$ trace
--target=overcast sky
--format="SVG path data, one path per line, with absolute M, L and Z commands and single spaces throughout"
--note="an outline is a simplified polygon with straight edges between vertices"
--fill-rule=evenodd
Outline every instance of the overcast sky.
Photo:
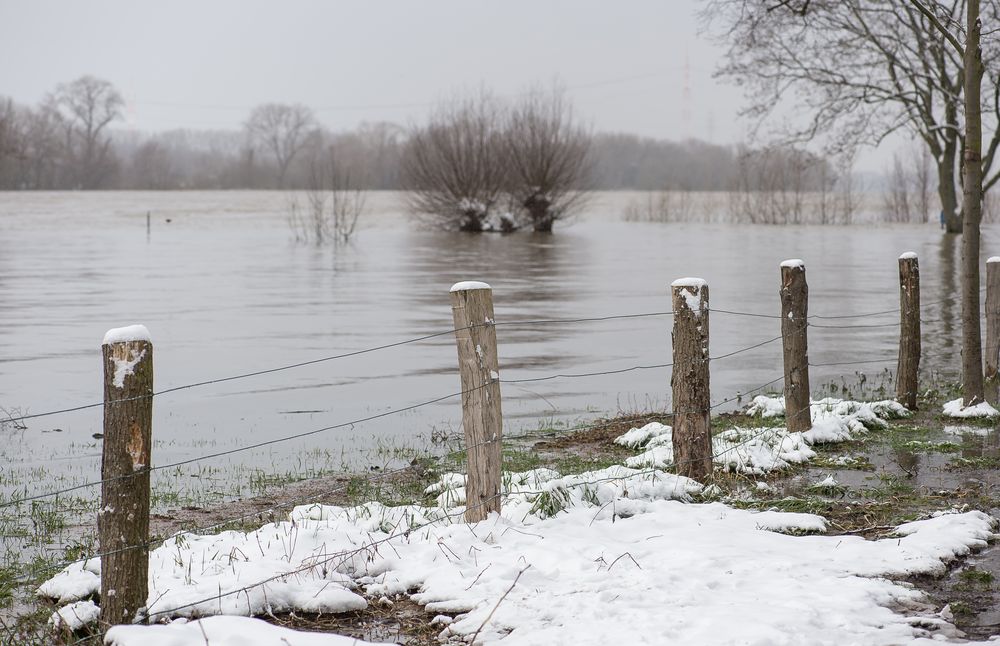
M 500 0 L 287 0 L 283 2 L 251 0 L 64 0 L 0 0 L 0 94 L 33 105 L 58 84 L 88 73 L 112 81 L 126 98 L 126 126 L 149 131 L 177 128 L 238 128 L 254 105 L 265 102 L 298 102 L 313 107 L 322 123 L 335 130 L 351 128 L 363 121 L 419 122 L 431 104 L 452 92 L 484 85 L 503 95 L 514 95 L 530 84 L 557 79 L 567 86 L 578 114 L 599 130 L 624 131 L 670 139 L 693 137 L 724 144 L 742 140 L 747 126 L 736 117 L 742 99 L 738 89 L 711 78 L 721 48 L 698 32 L 700 0 Z

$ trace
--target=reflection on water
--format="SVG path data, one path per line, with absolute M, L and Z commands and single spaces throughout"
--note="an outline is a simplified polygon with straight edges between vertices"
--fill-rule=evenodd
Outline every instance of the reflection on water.
M 935 317 L 939 320 L 940 335 L 934 336 L 938 341 L 937 346 L 943 351 L 958 352 L 961 344 L 961 303 L 959 297 L 959 279 L 958 270 L 960 255 L 961 236 L 954 234 L 942 234 L 940 238 L 939 266 L 940 282 L 938 291 L 931 298 L 939 303 L 939 315 Z M 925 314 L 923 318 L 930 318 L 929 314 Z
M 839 316 L 898 307 L 897 255 L 911 249 L 919 254 L 926 303 L 923 369 L 957 373 L 958 303 L 947 299 L 957 292 L 957 236 L 944 236 L 933 227 L 788 227 L 623 223 L 619 218 L 629 195 L 605 194 L 580 222 L 551 234 L 474 235 L 417 230 L 400 217 L 396 197 L 382 193 L 369 201 L 374 211 L 352 244 L 336 249 L 292 243 L 284 215 L 286 197 L 278 193 L 222 192 L 208 193 L 3 194 L 0 207 L 0 406 L 37 412 L 101 399 L 99 342 L 107 328 L 137 322 L 148 325 L 156 346 L 157 389 L 329 356 L 450 329 L 449 286 L 458 280 L 481 279 L 494 285 L 502 377 L 513 379 L 602 371 L 670 362 L 670 319 L 665 315 L 598 322 L 513 325 L 509 322 L 655 312 L 669 309 L 668 283 L 681 276 L 702 276 L 710 283 L 714 308 L 758 314 L 778 314 L 778 263 L 793 256 L 807 260 L 812 315 Z M 154 407 L 155 460 L 161 464 L 381 414 L 459 390 L 453 339 L 446 335 L 405 346 L 158 397 Z M 424 447 L 432 430 L 458 429 L 459 401 L 455 398 L 411 411 L 212 461 L 221 473 L 247 465 L 276 471 L 300 469 L 306 458 L 351 466 L 397 457 L 388 447 Z M 504 386 L 504 413 L 511 431 L 552 418 L 576 420 L 604 412 L 669 404 L 669 371 L 661 369 L 575 379 L 556 379 Z M 4 445 L 2 458 L 23 468 L 41 466 L 78 477 L 96 478 L 100 408 L 31 421 L 27 431 Z M 829 319 L 830 327 L 810 330 L 810 359 L 815 363 L 885 360 L 883 364 L 815 368 L 812 380 L 818 387 L 859 370 L 874 377 L 895 365 L 897 333 L 892 314 L 860 319 Z M 712 400 L 719 401 L 781 377 L 780 344 L 772 343 L 712 363 Z M 712 312 L 711 353 L 717 357 L 777 336 L 780 327 L 774 319 Z M 1000 236 L 984 231 L 984 250 L 995 249 Z M 147 236 L 145 211 L 153 211 L 152 229 Z M 884 327 L 846 327 L 860 322 Z

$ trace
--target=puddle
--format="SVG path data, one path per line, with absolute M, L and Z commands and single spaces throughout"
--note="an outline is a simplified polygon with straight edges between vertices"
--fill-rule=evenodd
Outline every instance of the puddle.
M 437 636 L 445 626 L 431 623 L 435 616 L 405 597 L 398 597 L 392 601 L 371 599 L 368 608 L 364 610 L 330 615 L 295 614 L 263 618 L 273 623 L 302 631 L 331 632 L 355 639 L 378 643 L 395 643 L 405 646 L 428 646 L 438 644 Z
M 797 496 L 817 495 L 818 489 L 809 487 L 832 475 L 838 485 L 835 491 L 828 490 L 823 497 L 847 503 L 878 500 L 916 510 L 921 507 L 920 500 L 936 499 L 942 503 L 939 508 L 968 505 L 984 510 L 1000 520 L 1000 433 L 999 429 L 974 426 L 949 426 L 942 429 L 913 431 L 912 435 L 903 427 L 871 433 L 885 433 L 886 442 L 874 441 L 852 445 L 848 454 L 852 467 L 809 467 L 802 473 L 783 481 L 781 488 L 785 494 Z M 1000 634 L 1000 542 L 958 562 L 942 577 L 920 576 L 909 580 L 926 595 L 936 611 L 948 608 L 944 615 L 971 639 L 983 639 Z
M 944 615 L 971 639 L 985 639 L 1000 633 L 1000 544 L 993 544 L 984 550 L 965 559 L 944 577 L 915 577 L 910 581 L 926 594 L 937 610 L 947 607 L 952 616 Z M 1000 509 L 993 509 L 990 513 L 1000 519 Z

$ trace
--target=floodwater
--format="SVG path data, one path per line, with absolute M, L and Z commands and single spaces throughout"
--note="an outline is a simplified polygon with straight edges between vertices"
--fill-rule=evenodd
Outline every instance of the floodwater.
M 581 322 L 515 324 L 519 321 L 587 318 L 669 311 L 669 283 L 678 277 L 697 276 L 708 280 L 713 309 L 778 315 L 779 262 L 790 257 L 806 260 L 811 314 L 837 317 L 895 309 L 898 305 L 897 256 L 905 250 L 919 253 L 924 298 L 924 368 L 957 374 L 960 306 L 952 299 L 958 284 L 959 238 L 943 235 L 932 225 L 838 227 L 631 223 L 621 221 L 629 194 L 601 194 L 578 220 L 552 234 L 474 235 L 422 230 L 406 218 L 395 194 L 372 194 L 361 228 L 350 244 L 336 247 L 295 243 L 286 218 L 289 196 L 273 192 L 116 193 L 0 193 L 0 407 L 32 414 L 101 401 L 100 342 L 107 328 L 145 323 L 154 339 L 156 390 L 328 357 L 452 329 L 448 288 L 458 280 L 483 280 L 493 285 L 502 379 L 516 380 L 617 370 L 670 363 L 670 317 L 656 316 Z M 460 399 L 456 397 L 394 415 L 393 411 L 460 391 L 453 337 L 444 336 L 342 359 L 169 393 L 154 400 L 154 465 L 164 465 L 380 415 L 384 417 L 157 472 L 157 477 L 234 496 L 233 474 L 307 472 L 311 469 L 383 466 L 411 458 L 403 449 L 428 450 L 432 435 L 460 432 Z M 506 433 L 536 428 L 541 420 L 584 421 L 605 413 L 669 406 L 669 368 L 654 368 L 594 376 L 558 378 L 502 385 Z M 31 493 L 98 478 L 102 409 L 96 408 L 27 420 L 27 430 L 5 430 L 0 449 L 5 484 Z M 852 364 L 813 368 L 814 393 L 825 382 L 854 381 L 859 370 L 872 382 L 896 364 L 896 313 L 858 318 L 814 319 L 809 340 L 811 362 Z M 774 342 L 712 362 L 712 400 L 720 403 L 769 382 L 780 390 L 781 344 Z M 778 319 L 712 312 L 710 354 L 719 357 L 778 336 Z M 1000 251 L 1000 229 L 984 230 L 984 257 Z

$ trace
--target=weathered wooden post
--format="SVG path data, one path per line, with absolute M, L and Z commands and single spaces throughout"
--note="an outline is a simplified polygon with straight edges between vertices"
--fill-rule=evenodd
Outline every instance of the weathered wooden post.
M 502 416 L 497 347 L 491 287 L 487 283 L 469 281 L 456 283 L 450 291 L 458 354 L 462 391 L 463 423 L 468 460 L 466 487 L 467 506 L 465 516 L 466 522 L 477 522 L 486 518 L 490 512 L 500 512 Z
M 810 395 L 807 338 L 808 294 L 804 261 L 797 259 L 789 259 L 780 264 L 781 278 L 780 298 L 781 302 L 781 330 L 783 346 L 784 388 L 786 424 L 789 432 L 807 432 L 811 427 Z
M 102 345 L 104 373 L 104 432 L 102 462 L 102 502 L 98 514 L 98 532 L 102 557 L 101 561 L 100 620 L 103 626 L 132 623 L 139 609 L 145 607 L 148 595 L 148 558 L 153 370 L 153 349 L 148 331 L 140 325 L 108 330 Z
M 711 476 L 713 468 L 710 416 L 709 331 L 709 293 L 707 283 L 699 278 L 681 278 L 672 283 L 673 330 L 672 335 L 673 361 L 671 381 L 673 408 L 673 428 L 672 441 L 675 465 L 678 474 L 702 481 Z
M 906 252 L 899 257 L 900 303 L 900 327 L 899 348 L 896 381 L 896 398 L 899 403 L 911 410 L 917 410 L 918 374 L 921 350 L 920 293 L 920 284 L 918 260 L 914 252 Z
M 1000 376 L 998 372 L 998 365 L 1000 350 L 1000 257 L 994 256 L 988 259 L 986 263 L 986 291 L 985 308 L 986 320 L 985 359 L 985 377 L 991 383 L 990 392 L 995 394 Z

